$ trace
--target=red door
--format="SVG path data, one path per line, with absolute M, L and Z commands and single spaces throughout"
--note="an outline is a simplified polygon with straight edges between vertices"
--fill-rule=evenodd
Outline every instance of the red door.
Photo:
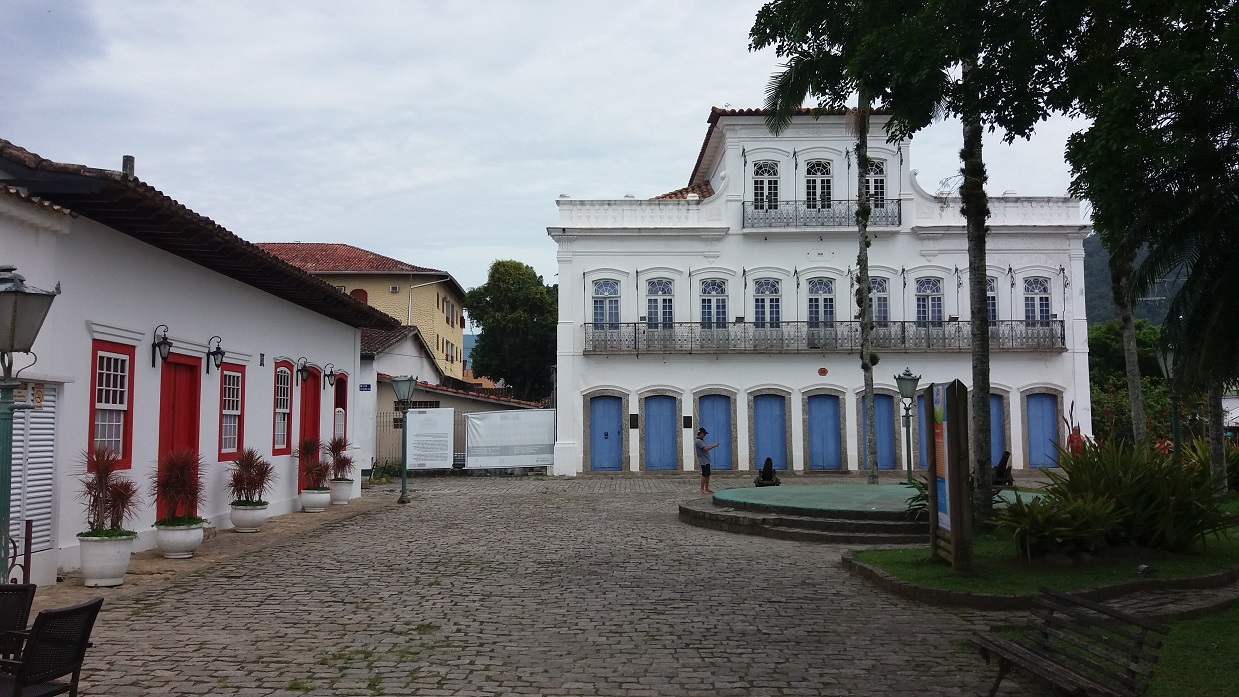
M 201 373 L 201 359 L 172 353 L 162 365 L 158 454 L 161 463 L 165 454 L 173 449 L 188 448 L 198 453 L 199 445 Z M 171 514 L 164 502 L 156 501 L 157 519 L 161 519 Z M 197 510 L 184 513 L 185 515 L 197 515 Z
M 312 439 L 321 443 L 321 374 L 315 369 L 311 368 L 311 376 L 301 382 L 301 409 L 300 414 L 301 434 L 296 446 L 300 448 L 305 439 Z M 299 465 L 299 481 L 298 490 L 304 489 L 306 485 L 304 473 Z

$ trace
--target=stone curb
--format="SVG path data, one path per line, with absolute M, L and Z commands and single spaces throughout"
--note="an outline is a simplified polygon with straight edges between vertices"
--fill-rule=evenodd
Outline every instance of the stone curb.
M 987 594 L 927 587 L 907 582 L 885 571 L 856 560 L 852 551 L 846 551 L 841 554 L 841 563 L 845 570 L 872 583 L 882 589 L 897 595 L 926 603 L 952 607 L 961 607 L 980 610 L 1023 610 L 1032 608 L 1036 594 Z M 1138 579 L 1071 591 L 1076 595 L 1094 601 L 1102 602 L 1141 592 L 1219 588 L 1239 581 L 1239 567 L 1234 567 L 1202 576 L 1164 579 L 1160 578 Z M 1229 599 L 1211 606 L 1151 615 L 1152 619 L 1167 620 L 1188 619 L 1205 615 L 1231 605 L 1237 599 Z

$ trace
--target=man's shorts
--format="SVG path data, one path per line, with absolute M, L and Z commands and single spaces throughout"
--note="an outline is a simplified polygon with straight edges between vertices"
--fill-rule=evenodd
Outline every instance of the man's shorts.
M 702 464 L 699 465 L 701 472 L 701 476 L 708 478 L 711 473 L 710 468 L 710 464 Z

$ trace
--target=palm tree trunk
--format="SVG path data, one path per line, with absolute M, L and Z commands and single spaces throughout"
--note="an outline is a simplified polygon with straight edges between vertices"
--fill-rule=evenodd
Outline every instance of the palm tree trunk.
M 1111 276 L 1111 291 L 1121 324 L 1123 348 L 1134 446 L 1138 447 L 1146 441 L 1146 418 L 1141 383 L 1141 376 L 1138 363 L 1137 343 L 1133 317 L 1133 297 L 1131 286 L 1135 250 L 1130 245 L 1119 242 L 1109 256 L 1109 268 Z
M 1210 470 L 1211 474 L 1220 479 L 1223 490 L 1227 488 L 1227 474 L 1225 448 L 1225 427 L 1224 423 L 1225 413 L 1223 405 L 1223 386 L 1221 380 L 1211 379 L 1208 391 L 1209 413 L 1209 425 L 1208 430 L 1209 436 Z
M 982 125 L 975 108 L 966 108 L 963 120 L 963 146 L 961 153 L 963 181 L 960 188 L 962 213 L 965 218 L 969 265 L 969 300 L 971 324 L 972 366 L 972 390 L 970 398 L 970 453 L 973 466 L 974 498 L 974 520 L 978 523 L 987 521 L 992 513 L 992 485 L 990 395 L 990 350 L 987 301 L 986 238 L 988 230 L 986 222 L 989 216 L 988 198 L 984 187 L 987 177 L 983 156 Z M 966 94 L 970 87 L 971 63 L 965 62 L 961 78 Z
M 879 358 L 874 354 L 872 337 L 874 320 L 872 316 L 868 253 L 871 242 L 867 228 L 871 210 L 866 187 L 869 162 L 867 143 L 870 121 L 871 103 L 867 94 L 862 90 L 859 94 L 855 125 L 857 133 L 856 151 L 858 186 L 856 218 L 859 236 L 857 301 L 860 324 L 860 351 L 864 385 L 862 398 L 865 412 L 865 463 L 868 484 L 878 484 L 878 468 L 876 422 L 874 398 L 873 368 Z

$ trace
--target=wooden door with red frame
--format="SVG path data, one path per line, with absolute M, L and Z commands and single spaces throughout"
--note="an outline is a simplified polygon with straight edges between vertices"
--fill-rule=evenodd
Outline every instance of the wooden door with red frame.
M 301 405 L 300 417 L 301 431 L 297 444 L 299 450 L 307 439 L 311 439 L 321 444 L 321 402 L 322 398 L 321 373 L 316 369 L 310 367 L 310 376 L 306 379 L 301 381 L 300 389 Z M 304 470 L 299 461 L 298 474 L 298 491 L 306 488 L 306 480 Z
M 197 454 L 199 450 L 200 406 L 202 364 L 199 358 L 170 353 L 167 360 L 162 363 L 158 454 L 160 470 L 166 454 L 175 449 L 188 448 Z M 157 520 L 174 514 L 197 515 L 197 510 L 185 512 L 172 512 L 163 500 L 156 501 Z

